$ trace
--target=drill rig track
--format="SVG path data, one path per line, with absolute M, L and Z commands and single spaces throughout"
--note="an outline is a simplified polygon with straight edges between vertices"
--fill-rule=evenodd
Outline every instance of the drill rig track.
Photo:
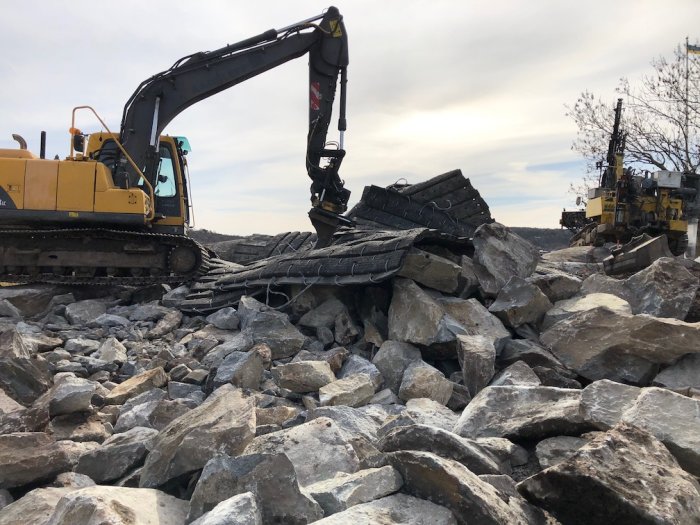
M 26 229 L 0 230 L 0 282 L 42 283 L 77 285 L 107 285 L 146 286 L 154 284 L 176 284 L 195 280 L 217 266 L 217 261 L 211 258 L 210 251 L 192 239 L 185 236 L 159 233 L 93 228 L 60 228 L 56 229 Z

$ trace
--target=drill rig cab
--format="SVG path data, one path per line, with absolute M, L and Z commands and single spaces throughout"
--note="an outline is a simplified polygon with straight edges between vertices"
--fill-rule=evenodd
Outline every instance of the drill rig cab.
M 598 187 L 589 190 L 585 211 L 563 212 L 560 224 L 576 232 L 570 241 L 570 246 L 601 246 L 607 242 L 625 244 L 635 237 L 645 234 L 654 237 L 665 234 L 672 254 L 683 255 L 688 242 L 687 232 L 688 224 L 685 213 L 687 200 L 695 197 L 695 189 L 683 187 L 684 176 L 681 172 L 660 171 L 649 173 L 637 174 L 633 168 L 623 166 L 626 134 L 621 130 L 622 99 L 618 99 L 614 114 L 614 124 L 605 161 L 597 163 L 601 173 Z
M 125 104 L 119 133 L 112 133 L 93 109 L 83 105 L 73 111 L 71 154 L 65 161 L 39 158 L 25 150 L 0 150 L 0 281 L 126 284 L 175 283 L 195 279 L 208 269 L 209 252 L 185 235 L 189 220 L 189 201 L 186 164 L 187 139 L 161 135 L 167 125 L 188 106 L 307 53 L 309 60 L 309 130 L 307 139 L 306 168 L 311 181 L 312 208 L 309 215 L 319 234 L 319 245 L 327 244 L 337 226 L 352 223 L 343 216 L 350 194 L 337 173 L 345 154 L 343 147 L 348 56 L 347 35 L 339 9 L 330 6 L 325 13 L 277 30 L 273 29 L 214 51 L 193 53 L 177 61 L 170 68 L 143 81 Z M 105 131 L 86 136 L 75 127 L 75 116 L 78 109 L 92 110 Z M 340 83 L 339 120 L 340 140 L 336 149 L 325 146 L 337 84 Z

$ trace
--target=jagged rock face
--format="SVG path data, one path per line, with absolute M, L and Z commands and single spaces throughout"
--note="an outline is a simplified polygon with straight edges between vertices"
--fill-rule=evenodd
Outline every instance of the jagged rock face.
M 497 525 L 505 523 L 526 525 L 528 522 L 523 514 L 503 501 L 494 487 L 482 481 L 473 473 L 461 464 L 449 459 L 444 459 L 432 453 L 416 451 L 401 451 L 388 454 L 391 464 L 400 472 L 404 482 L 404 491 L 414 496 L 437 503 L 451 510 L 459 524 L 478 523 Z
M 533 275 L 527 278 L 527 281 L 537 286 L 547 297 L 552 304 L 553 303 L 571 298 L 577 294 L 581 288 L 582 282 L 580 278 L 560 272 L 556 273 L 549 273 L 541 275 Z
M 162 367 L 157 367 L 130 378 L 117 386 L 109 392 L 105 399 L 107 403 L 116 405 L 123 404 L 126 400 L 153 388 L 164 386 L 167 382 L 167 377 Z
M 237 495 L 252 491 L 256 494 L 263 523 L 289 523 L 290 525 L 310 523 L 323 517 L 323 511 L 315 500 L 300 490 L 293 464 L 283 452 L 269 454 L 248 454 L 236 457 L 219 456 L 211 459 L 205 466 L 195 488 L 190 504 L 188 521 L 194 520 L 213 509 L 220 502 Z
M 679 463 L 685 470 L 696 476 L 700 476 L 700 399 L 693 399 L 659 388 L 645 388 L 623 414 L 620 421 L 629 423 L 650 433 L 663 442 Z
M 458 523 L 451 511 L 441 506 L 422 499 L 399 493 L 370 502 L 356 505 L 346 510 L 320 520 L 314 523 L 321 525 L 342 525 L 366 523 L 386 525 L 403 525 L 407 524 L 418 525 L 454 525 Z
M 674 259 L 668 258 L 662 258 L 653 262 L 650 266 L 623 280 L 614 279 L 610 277 L 601 275 L 592 275 L 583 282 L 581 292 L 587 294 L 599 292 L 613 294 L 629 302 L 634 314 L 648 314 L 656 317 L 685 319 L 693 303 L 698 287 L 698 280 L 680 263 Z
M 293 326 L 287 315 L 276 311 L 249 297 L 243 297 L 239 303 L 238 316 L 241 322 L 242 331 L 249 335 L 255 344 L 264 343 L 270 347 L 272 354 L 272 359 L 279 359 L 292 356 L 302 349 L 306 341 L 306 337 Z
M 504 437 L 514 439 L 540 439 L 554 435 L 576 433 L 587 429 L 579 413 L 581 396 L 581 391 L 577 390 L 538 386 L 491 386 L 482 390 L 465 409 L 454 429 L 455 433 L 467 438 L 488 437 Z
M 461 266 L 445 258 L 419 249 L 413 248 L 406 256 L 404 263 L 399 275 L 420 283 L 427 287 L 447 293 L 452 293 L 456 292 L 459 286 L 459 278 L 463 271 Z
M 487 337 L 479 335 L 472 336 L 458 335 L 459 353 L 459 361 L 461 365 L 464 384 L 468 389 L 471 396 L 475 396 L 478 392 L 488 385 L 495 373 L 495 369 L 496 349 L 491 339 Z
M 421 360 L 421 353 L 419 349 L 409 344 L 395 341 L 386 341 L 378 350 L 372 362 L 379 371 L 384 380 L 384 386 L 390 389 L 397 394 L 405 371 L 411 363 L 416 362 Z
M 480 287 L 486 295 L 494 298 L 511 277 L 516 276 L 523 278 L 529 277 L 535 270 L 540 257 L 537 248 L 526 240 L 515 234 L 506 227 L 498 223 L 482 224 L 475 232 L 473 240 L 475 251 L 473 259 L 476 273 L 479 279 Z
M 107 313 L 107 305 L 104 301 L 89 299 L 87 300 L 79 301 L 68 305 L 65 310 L 65 316 L 72 325 L 86 325 L 101 315 Z
M 297 361 L 271 368 L 273 377 L 280 387 L 285 388 L 298 393 L 302 393 L 318 391 L 322 387 L 336 380 L 335 376 L 332 371 L 329 364 L 324 361 Z
M 76 490 L 64 495 L 58 502 L 49 522 L 52 525 L 67 525 L 101 523 L 124 525 L 135 523 L 167 523 L 175 525 L 184 524 L 188 506 L 187 502 L 154 489 L 140 489 L 123 487 L 95 486 Z
M 437 369 L 422 361 L 415 361 L 410 364 L 404 372 L 398 394 L 401 399 L 405 401 L 416 398 L 429 398 L 445 406 L 450 399 L 452 392 L 452 383 Z
M 640 388 L 607 380 L 600 380 L 592 383 L 583 389 L 581 399 L 581 415 L 586 422 L 598 429 L 607 430 L 613 427 L 619 423 L 624 413 L 634 402 L 642 391 Z
M 506 326 L 513 328 L 526 324 L 538 326 L 542 320 L 546 312 L 552 308 L 552 304 L 546 296 L 538 287 L 515 275 L 509 279 L 501 288 L 495 300 L 489 308 L 490 312 L 497 316 Z
M 541 441 L 536 445 L 535 454 L 539 464 L 542 469 L 548 468 L 562 462 L 573 456 L 575 452 L 587 443 L 586 439 L 570 436 L 555 436 L 557 437 L 548 438 Z
M 694 354 L 687 354 L 655 376 L 652 382 L 653 386 L 660 386 L 676 390 L 691 388 L 700 389 L 700 353 Z
M 75 488 L 61 487 L 63 488 L 50 487 L 34 489 L 18 500 L 1 509 L 0 510 L 0 525 L 21 525 L 25 524 L 40 525 L 44 525 L 48 524 L 58 502 L 65 495 L 75 490 Z
M 480 336 L 489 338 L 493 343 L 496 350 L 500 351 L 506 343 L 511 337 L 511 333 L 507 330 L 501 321 L 476 299 L 471 299 L 465 300 L 452 297 L 437 298 L 437 303 L 444 308 L 447 313 L 458 321 L 464 329 L 466 335 Z
M 605 307 L 619 314 L 624 315 L 631 314 L 632 310 L 628 302 L 612 294 L 604 293 L 592 293 L 581 297 L 576 297 L 558 302 L 549 310 L 545 314 L 541 327 L 543 331 L 547 329 L 559 321 L 567 318 L 578 312 L 587 311 L 599 307 Z
M 682 471 L 662 443 L 649 434 L 632 426 L 624 425 L 614 428 L 580 448 L 570 459 L 553 466 L 520 483 L 517 488 L 528 500 L 545 508 L 563 523 L 587 525 L 618 523 L 691 523 L 697 520 L 700 503 L 700 484 L 688 474 Z
M 354 407 L 366 405 L 373 396 L 375 392 L 375 387 L 369 375 L 367 374 L 354 374 L 327 384 L 319 389 L 319 401 L 321 406 L 332 405 L 342 405 Z
M 523 361 L 517 361 L 494 376 L 489 385 L 494 386 L 523 385 L 540 385 L 541 381 L 532 368 Z
M 398 279 L 394 280 L 393 297 L 389 310 L 388 335 L 391 340 L 426 346 L 453 341 L 458 333 L 465 333 L 464 328 L 453 318 L 429 295 L 414 282 L 407 279 Z
M 191 525 L 263 525 L 262 517 L 255 496 L 251 491 L 231 497 L 225 500 L 216 505 L 213 509 L 201 517 L 194 521 Z
M 221 453 L 233 455 L 240 454 L 253 439 L 255 432 L 255 412 L 252 399 L 243 397 L 242 392 L 231 387 L 223 387 L 205 403 L 176 419 L 161 431 L 154 441 L 152 450 L 148 455 L 141 474 L 140 486 L 148 488 L 157 487 L 178 476 L 192 472 L 203 467 L 210 458 Z
M 541 340 L 564 365 L 590 380 L 607 379 L 637 384 L 648 384 L 655 373 L 657 364 L 670 364 L 690 350 L 700 349 L 700 325 L 687 323 L 673 319 L 664 319 L 641 315 L 625 316 L 604 308 L 596 308 L 589 311 L 578 313 L 558 323 L 542 334 Z

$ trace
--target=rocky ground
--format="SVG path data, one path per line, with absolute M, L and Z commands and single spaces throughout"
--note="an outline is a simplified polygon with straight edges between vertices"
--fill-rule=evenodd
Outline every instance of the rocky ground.
M 622 280 L 600 274 L 601 250 L 576 249 L 540 256 L 536 248 L 496 222 L 477 229 L 474 257 L 410 253 L 399 278 L 371 287 L 318 287 L 286 291 L 295 300 L 281 309 L 244 296 L 237 308 L 225 308 L 207 316 L 185 315 L 176 307 L 184 289 L 97 289 L 30 286 L 0 288 L 0 524 L 308 524 L 700 524 L 700 324 L 685 321 L 697 310 L 697 263 L 668 258 Z

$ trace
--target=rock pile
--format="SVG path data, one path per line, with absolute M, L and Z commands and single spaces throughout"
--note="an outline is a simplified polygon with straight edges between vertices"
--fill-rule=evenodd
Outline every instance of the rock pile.
M 594 274 L 584 280 L 562 270 L 585 263 L 540 262 L 538 250 L 503 226 L 491 222 L 476 230 L 473 258 L 443 250 L 409 252 L 398 278 L 368 287 L 307 287 L 282 309 L 250 296 L 207 316 L 184 314 L 174 306 L 184 290 L 93 290 L 30 286 L 0 288 L 0 525 L 21 524 L 309 524 L 517 524 L 700 523 L 700 324 L 684 321 L 696 299 L 698 282 L 679 260 L 664 259 L 622 281 Z

